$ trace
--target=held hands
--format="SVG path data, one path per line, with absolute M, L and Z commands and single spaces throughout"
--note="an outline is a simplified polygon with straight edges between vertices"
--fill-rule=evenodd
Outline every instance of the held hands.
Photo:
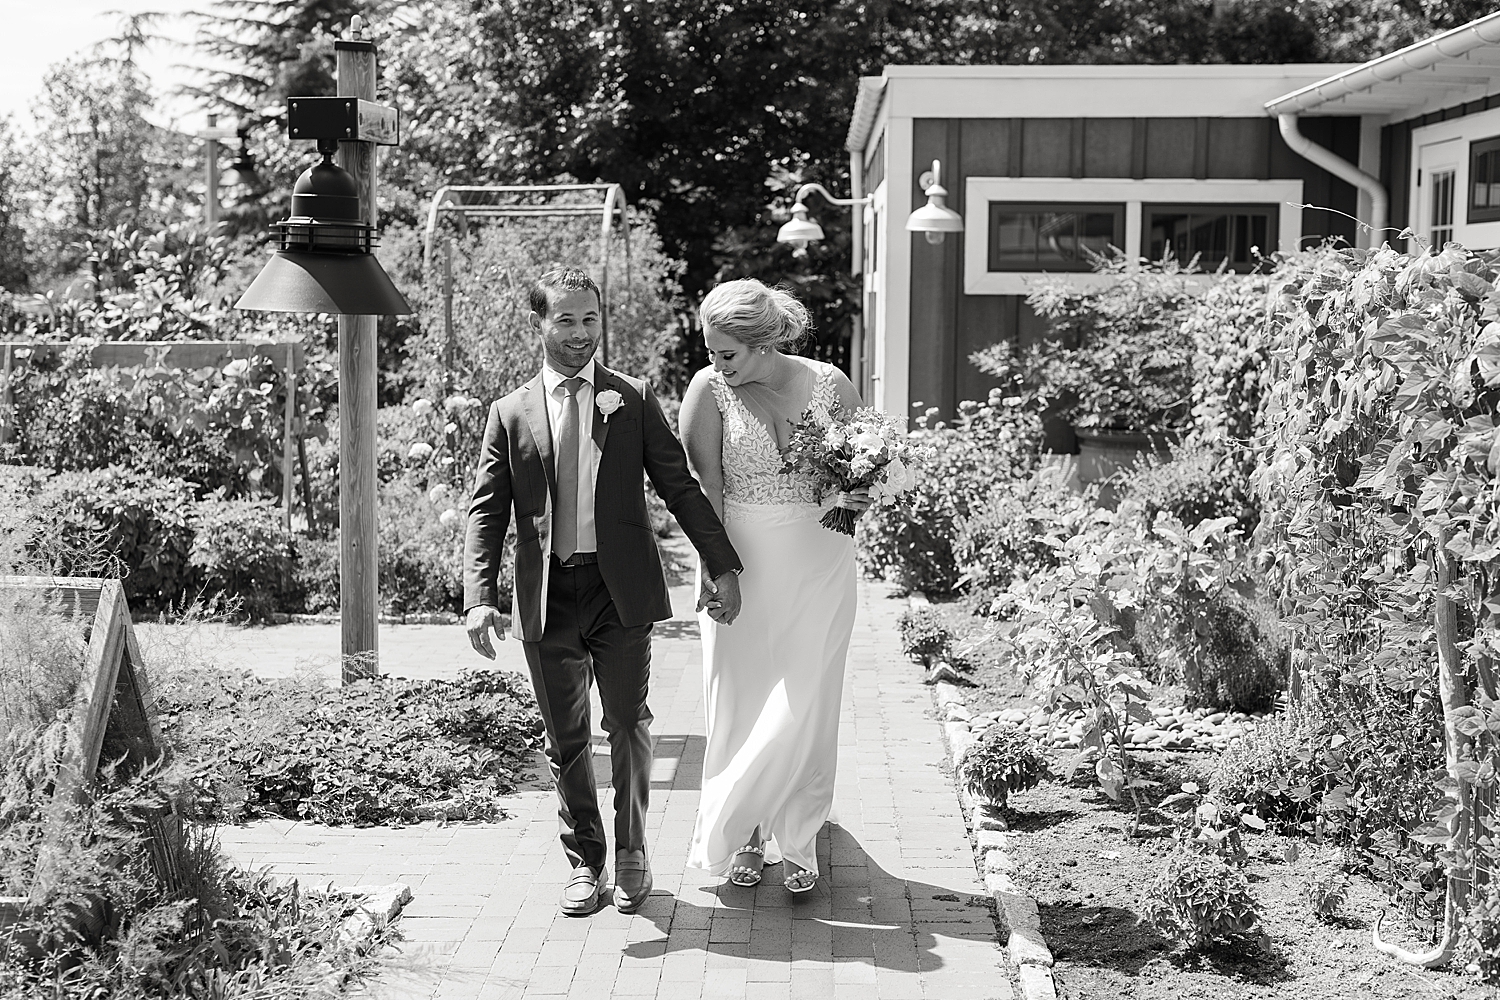
M 861 487 L 854 490 L 838 493 L 835 506 L 851 510 L 861 514 L 872 505 L 873 501 L 868 487 Z
M 496 607 L 480 605 L 470 609 L 466 617 L 466 628 L 474 649 L 489 660 L 496 659 L 496 652 L 487 634 L 492 628 L 499 640 L 503 641 L 506 637 L 505 624 L 500 612 Z
M 706 609 L 711 619 L 722 625 L 732 625 L 741 610 L 741 596 L 739 588 L 738 575 L 733 570 L 711 580 L 704 575 L 696 610 L 702 611 Z

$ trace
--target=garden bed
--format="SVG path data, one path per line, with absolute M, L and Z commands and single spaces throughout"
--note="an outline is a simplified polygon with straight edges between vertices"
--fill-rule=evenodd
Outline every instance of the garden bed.
M 1413 968 L 1377 954 L 1370 945 L 1370 927 L 1388 900 L 1369 880 L 1352 876 L 1349 896 L 1332 924 L 1316 920 L 1302 893 L 1307 873 L 1335 865 L 1337 852 L 1309 854 L 1306 842 L 1269 833 L 1245 837 L 1249 859 L 1241 870 L 1259 906 L 1270 947 L 1248 944 L 1197 952 L 1180 950 L 1140 918 L 1142 888 L 1157 877 L 1174 847 L 1168 826 L 1146 829 L 1146 837 L 1126 836 L 1133 810 L 1082 784 L 1050 781 L 1017 796 L 1008 813 L 1016 883 L 1037 900 L 1045 938 L 1053 952 L 1058 995 L 1066 1000 L 1103 1000 L 1107 998 L 1336 998 L 1489 997 L 1495 994 L 1459 972 L 1434 972 Z M 1182 780 L 1204 780 L 1213 755 L 1152 752 L 1141 756 L 1152 778 L 1174 789 Z M 1392 916 L 1385 928 L 1385 936 L 1399 935 L 1403 921 Z M 1287 848 L 1294 843 L 1304 853 L 1293 863 L 1286 862 Z

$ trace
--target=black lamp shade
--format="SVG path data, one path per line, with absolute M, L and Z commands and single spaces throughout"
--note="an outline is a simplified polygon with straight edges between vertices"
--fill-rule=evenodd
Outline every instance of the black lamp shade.
M 245 310 L 356 315 L 408 315 L 414 312 L 372 253 L 375 242 L 374 227 L 362 221 L 358 188 L 352 176 L 330 160 L 337 141 L 318 141 L 324 160 L 305 171 L 294 186 L 291 217 L 272 226 L 280 247 L 236 304 L 236 308 Z
M 312 252 L 284 250 L 276 252 L 236 304 L 237 309 L 263 311 L 360 315 L 409 315 L 414 311 L 372 254 Z

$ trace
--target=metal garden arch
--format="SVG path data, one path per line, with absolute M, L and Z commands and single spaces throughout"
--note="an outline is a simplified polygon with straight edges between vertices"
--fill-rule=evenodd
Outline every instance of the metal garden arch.
M 443 215 L 456 216 L 461 232 L 466 231 L 469 218 L 598 216 L 601 222 L 600 233 L 602 266 L 599 284 L 601 293 L 601 331 L 600 362 L 607 365 L 609 357 L 611 244 L 614 227 L 617 223 L 624 238 L 625 254 L 625 295 L 627 304 L 630 296 L 632 260 L 627 207 L 621 184 L 603 184 L 443 186 L 436 191 L 430 203 L 424 235 L 424 269 L 431 268 L 433 245 L 439 220 Z M 452 305 L 453 295 L 451 241 L 444 240 L 444 281 L 443 286 L 445 343 L 452 344 Z M 598 194 L 602 200 L 597 203 L 525 203 L 519 200 L 527 195 L 541 194 L 549 196 L 573 192 Z

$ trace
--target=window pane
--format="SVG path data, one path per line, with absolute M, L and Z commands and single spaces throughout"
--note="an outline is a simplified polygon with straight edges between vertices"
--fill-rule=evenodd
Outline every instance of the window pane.
M 1110 245 L 1120 243 L 1118 230 L 1123 212 L 1105 207 L 1057 206 L 990 203 L 989 270 L 1087 270 L 1090 266 L 1087 250 L 1104 254 Z
M 1145 253 L 1152 259 L 1159 260 L 1168 255 L 1185 265 L 1197 257 L 1198 266 L 1205 270 L 1213 270 L 1224 264 L 1237 270 L 1257 267 L 1261 262 L 1255 253 L 1267 254 L 1274 250 L 1276 241 L 1274 207 L 1231 207 L 1206 204 L 1166 208 L 1147 208 L 1146 213 Z
M 1036 256 L 1037 228 L 1038 216 L 1032 213 L 1018 214 L 1000 214 L 992 222 L 992 239 L 996 241 L 993 256 L 999 266 L 1003 267 L 1034 263 Z

